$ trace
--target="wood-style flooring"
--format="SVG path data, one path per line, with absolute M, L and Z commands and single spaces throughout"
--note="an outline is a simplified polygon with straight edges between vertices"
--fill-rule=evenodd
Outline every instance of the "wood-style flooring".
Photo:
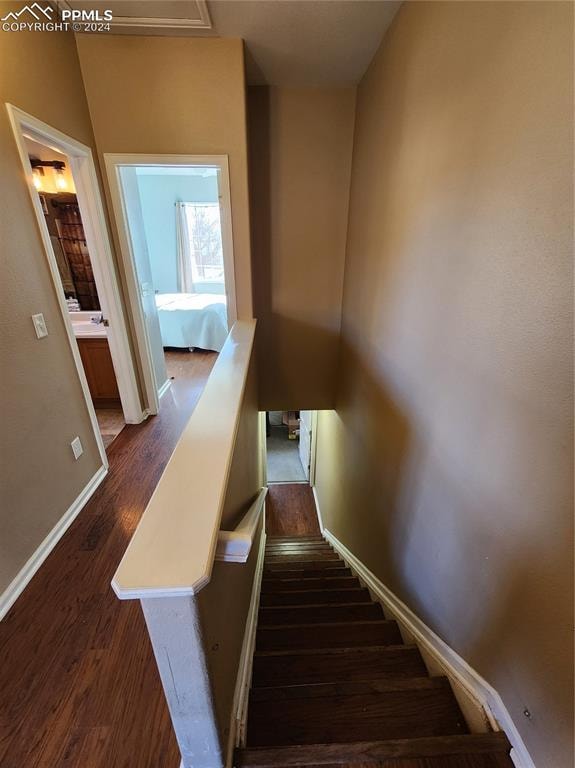
M 294 536 L 292 537 L 320 534 L 320 530 L 312 490 L 308 484 L 296 483 L 292 484 L 273 484 L 269 486 L 266 501 L 266 533 L 271 536 Z
M 180 758 L 139 602 L 120 602 L 111 590 L 110 580 L 181 433 L 198 400 L 217 355 L 198 351 L 166 353 L 169 374 L 175 376 L 170 390 L 162 397 L 160 414 L 140 425 L 127 425 L 109 447 L 109 474 L 0 625 L 0 765 L 4 768 L 178 768 Z

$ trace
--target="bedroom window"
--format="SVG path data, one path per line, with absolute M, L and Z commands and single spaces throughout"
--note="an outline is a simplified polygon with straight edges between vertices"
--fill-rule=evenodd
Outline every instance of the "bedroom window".
M 206 283 L 219 284 L 224 288 L 224 267 L 219 203 L 183 203 L 185 213 L 192 271 L 192 278 L 195 284 L 202 284 Z

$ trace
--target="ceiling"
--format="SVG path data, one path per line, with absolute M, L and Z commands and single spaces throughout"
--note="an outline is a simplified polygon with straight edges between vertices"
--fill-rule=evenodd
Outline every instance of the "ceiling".
M 214 29 L 219 35 L 242 37 L 246 42 L 246 61 L 248 83 L 292 86 L 341 86 L 358 84 L 375 53 L 400 3 L 387 0 L 226 0 L 214 0 L 208 3 Z
M 114 14 L 113 32 L 120 34 L 150 34 L 242 37 L 246 45 L 246 67 L 248 83 L 304 87 L 353 85 L 359 82 L 377 49 L 386 30 L 400 5 L 402 0 L 208 0 L 60 0 L 59 7 L 102 9 L 111 8 Z

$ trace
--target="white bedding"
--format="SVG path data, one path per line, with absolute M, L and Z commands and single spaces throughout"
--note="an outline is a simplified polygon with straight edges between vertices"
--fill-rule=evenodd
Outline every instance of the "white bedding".
M 184 348 L 195 347 L 208 350 L 220 351 L 228 334 L 226 298 L 224 295 L 175 293 L 176 294 L 155 294 L 163 346 Z

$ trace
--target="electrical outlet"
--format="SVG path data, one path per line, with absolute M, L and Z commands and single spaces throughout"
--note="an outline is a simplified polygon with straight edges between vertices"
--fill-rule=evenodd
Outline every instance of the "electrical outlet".
M 83 453 L 83 449 L 80 438 L 76 437 L 71 443 L 71 447 L 76 461 Z
M 46 337 L 48 333 L 44 317 L 42 313 L 32 315 L 32 319 L 37 337 L 39 339 Z

